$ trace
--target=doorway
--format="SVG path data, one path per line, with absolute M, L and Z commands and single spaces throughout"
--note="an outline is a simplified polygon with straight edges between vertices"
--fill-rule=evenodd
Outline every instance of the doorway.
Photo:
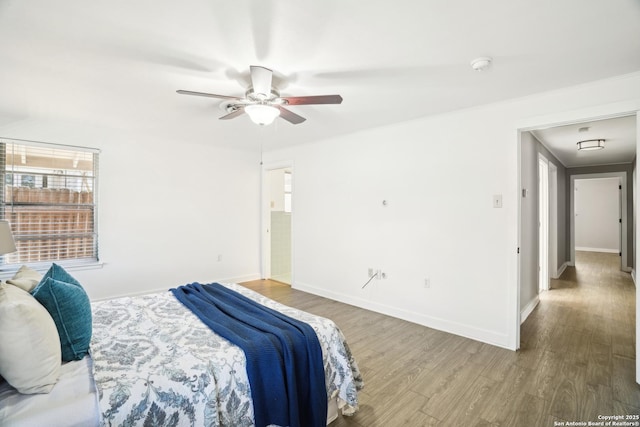
M 550 162 L 549 163 L 549 274 L 550 278 L 556 279 L 559 278 L 560 274 L 558 263 L 558 180 L 558 169 L 556 165 Z
M 609 178 L 599 178 L 577 179 L 573 180 L 574 188 L 574 222 L 575 236 L 574 247 L 576 251 L 611 253 L 618 254 L 620 258 L 620 269 L 624 270 L 622 259 L 622 243 L 623 239 L 622 220 L 622 185 L 620 176 Z
M 266 170 L 266 196 L 267 205 L 265 209 L 266 235 L 264 247 L 265 255 L 265 266 L 264 277 L 276 281 L 291 285 L 292 281 L 292 195 L 293 181 L 292 170 L 289 166 L 282 168 Z
M 531 216 L 532 212 L 527 201 L 529 193 L 527 187 L 531 158 L 524 143 L 526 135 L 533 130 L 570 125 L 580 125 L 587 121 L 607 120 L 623 117 L 633 117 L 633 145 L 636 152 L 640 149 L 640 111 L 627 111 L 624 105 L 608 106 L 608 115 L 601 110 L 588 109 L 578 113 L 547 116 L 528 121 L 527 125 L 518 129 L 518 196 L 520 200 L 518 204 L 517 260 L 516 264 L 518 281 L 514 301 L 515 310 L 514 339 L 515 349 L 520 348 L 520 330 L 522 315 L 522 294 L 529 291 L 527 286 L 533 282 L 526 273 L 533 254 L 538 255 L 538 251 L 533 245 L 539 242 L 530 238 L 527 219 Z M 594 168 L 586 166 L 583 170 L 568 171 L 561 176 L 559 168 L 557 172 L 558 192 L 566 188 L 567 195 L 560 193 L 556 196 L 560 209 L 555 209 L 558 214 L 558 244 L 557 253 L 558 263 L 565 261 L 557 271 L 562 272 L 565 266 L 575 266 L 575 249 L 574 180 L 578 178 L 605 177 L 620 177 L 620 246 L 622 270 L 631 274 L 635 279 L 635 270 L 640 259 L 636 251 L 636 238 L 640 238 L 640 230 L 635 227 L 636 213 L 635 193 L 638 182 L 635 166 L 620 172 L 592 173 Z M 636 293 L 636 334 L 640 336 L 640 293 Z M 640 384 L 640 358 L 636 358 L 636 382 Z M 612 169 L 626 169 L 615 165 L 622 164 L 612 162 L 601 165 L 612 165 Z M 627 186 L 633 187 L 633 201 L 627 193 Z M 628 221 L 632 221 L 634 234 L 629 234 Z M 640 352 L 640 340 L 636 339 L 636 353 Z M 566 205 L 566 217 L 564 211 Z
M 576 250 L 608 252 L 619 252 L 621 270 L 631 272 L 631 266 L 627 259 L 628 247 L 627 220 L 627 174 L 623 172 L 612 172 L 610 173 L 570 175 L 570 203 L 569 207 L 570 231 L 570 238 L 569 242 L 570 248 L 571 265 L 575 265 Z M 605 203 L 601 202 L 592 202 L 587 199 L 589 210 L 583 206 L 576 205 L 577 195 L 580 191 L 580 182 L 584 183 L 588 182 L 598 182 L 613 188 L 608 193 L 609 201 Z M 609 223 L 607 228 L 614 230 L 608 233 L 610 239 L 615 239 L 619 244 L 603 242 L 602 238 L 595 240 L 590 236 L 591 240 L 581 241 L 576 238 L 580 227 L 585 228 L 582 224 L 586 214 L 593 214 L 592 210 L 597 208 L 598 217 L 604 215 L 610 219 L 599 218 L 587 219 L 587 226 L 598 221 L 595 231 L 602 231 L 605 223 Z M 603 209 L 609 213 L 602 213 Z M 614 246 L 618 246 L 617 251 Z
M 538 246 L 539 250 L 538 259 L 538 289 L 540 293 L 549 289 L 549 191 L 549 161 L 541 154 L 539 154 L 538 161 Z

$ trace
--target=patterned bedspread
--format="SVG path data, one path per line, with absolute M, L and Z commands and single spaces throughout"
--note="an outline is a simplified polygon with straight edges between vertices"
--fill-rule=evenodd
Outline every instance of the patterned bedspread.
M 253 407 L 243 351 L 213 332 L 168 291 L 161 293 L 103 301 L 93 303 L 93 334 L 91 349 L 104 426 L 137 425 L 170 426 L 253 426 Z M 278 303 L 239 285 L 227 284 L 226 286 L 260 303 L 311 325 L 317 334 L 322 348 L 328 398 L 337 397 L 339 406 L 345 415 L 353 414 L 358 408 L 357 392 L 363 385 L 359 370 L 342 333 L 331 320 L 312 315 Z

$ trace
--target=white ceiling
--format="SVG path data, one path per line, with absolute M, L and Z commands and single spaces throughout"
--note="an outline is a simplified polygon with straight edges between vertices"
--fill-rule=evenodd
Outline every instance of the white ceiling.
M 612 164 L 631 163 L 636 155 L 636 115 L 621 117 L 595 121 L 584 122 L 532 131 L 535 137 L 558 158 L 565 167 L 575 167 Z M 604 139 L 604 149 L 592 151 L 577 151 L 577 142 L 591 139 Z
M 325 0 L 321 1 L 235 0 L 0 0 L 0 133 L 20 124 L 56 121 L 72 127 L 76 124 L 177 141 L 189 141 L 253 149 L 259 144 L 270 149 L 420 117 L 640 71 L 640 2 L 636 0 L 540 0 L 461 0 L 451 1 L 429 0 Z M 266 66 L 275 70 L 275 84 L 283 96 L 341 94 L 345 100 L 341 105 L 297 106 L 290 109 L 309 119 L 296 127 L 280 119 L 270 127 L 257 127 L 245 116 L 229 121 L 217 120 L 223 113 L 215 99 L 177 95 L 177 89 L 243 96 L 250 64 Z M 493 56 L 494 64 L 488 71 L 474 72 L 468 64 L 477 56 Z

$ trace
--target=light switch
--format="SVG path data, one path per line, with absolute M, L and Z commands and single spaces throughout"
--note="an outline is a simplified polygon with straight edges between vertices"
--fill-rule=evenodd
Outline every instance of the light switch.
M 493 198 L 493 207 L 496 208 L 502 208 L 502 195 L 494 195 Z

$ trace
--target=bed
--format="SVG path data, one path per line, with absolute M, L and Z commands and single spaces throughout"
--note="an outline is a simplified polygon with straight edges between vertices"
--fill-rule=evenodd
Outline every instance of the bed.
M 254 401 L 247 372 L 247 361 L 243 350 L 213 331 L 170 291 L 95 302 L 91 303 L 93 329 L 89 355 L 62 365 L 60 378 L 49 394 L 22 395 L 6 383 L 0 385 L 0 425 L 25 427 L 42 425 L 42 419 L 49 419 L 48 426 L 60 425 L 105 426 L 135 425 L 176 426 L 255 426 Z M 339 414 L 352 415 L 358 410 L 358 391 L 364 386 L 359 370 L 343 334 L 332 321 L 278 303 L 237 284 L 224 284 L 219 286 L 310 326 L 315 333 L 321 349 L 321 362 L 324 368 L 327 425 Z

